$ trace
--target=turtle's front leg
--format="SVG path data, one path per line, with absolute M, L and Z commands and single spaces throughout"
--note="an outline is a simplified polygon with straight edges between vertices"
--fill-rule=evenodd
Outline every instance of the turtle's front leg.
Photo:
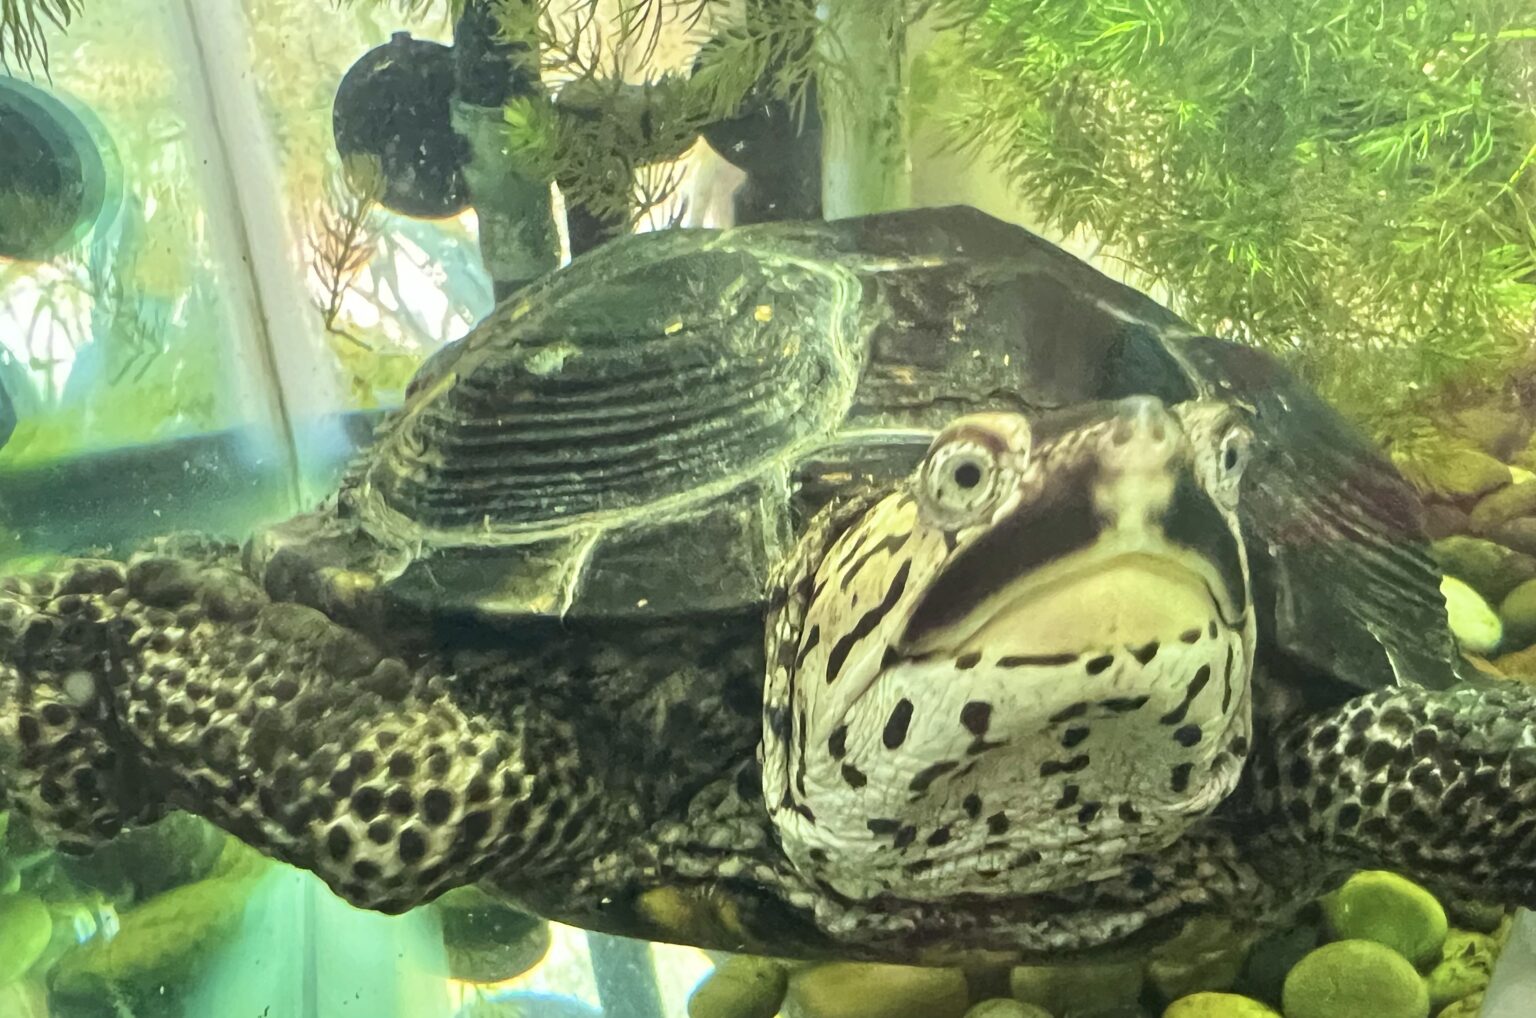
M 1536 696 L 1526 687 L 1513 684 L 1494 688 L 1466 687 L 1443 691 L 1405 686 L 1361 697 L 1332 712 L 1292 724 L 1256 756 L 1253 788 L 1260 813 L 1270 821 L 1262 834 L 1346 859 L 1354 865 L 1392 869 L 1447 892 L 1497 904 L 1536 907 Z
M 340 895 L 361 907 L 402 912 L 452 887 L 495 875 L 511 886 L 535 886 L 542 873 L 568 872 L 573 859 L 598 852 L 614 834 L 622 805 L 609 801 L 580 763 L 573 734 L 557 720 L 514 708 L 491 717 L 465 713 L 445 677 L 418 673 L 310 608 L 270 602 L 254 584 L 232 570 L 169 557 L 122 564 L 76 560 L 52 575 L 0 581 L 0 793 L 68 846 L 87 847 L 175 807 L 202 815 L 263 851 L 317 874 Z

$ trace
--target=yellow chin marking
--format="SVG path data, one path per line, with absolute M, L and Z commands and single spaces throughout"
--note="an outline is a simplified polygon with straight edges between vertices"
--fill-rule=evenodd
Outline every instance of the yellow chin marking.
M 1026 578 L 992 599 L 978 614 L 981 623 L 936 636 L 923 651 L 945 649 L 961 655 L 969 650 L 981 651 L 984 657 L 1074 655 L 1101 649 L 1176 641 L 1185 631 L 1202 630 L 1218 612 L 1204 580 L 1188 569 L 1164 558 L 1148 555 L 1130 555 L 1078 570 L 1061 573 L 1043 581 L 1037 577 Z

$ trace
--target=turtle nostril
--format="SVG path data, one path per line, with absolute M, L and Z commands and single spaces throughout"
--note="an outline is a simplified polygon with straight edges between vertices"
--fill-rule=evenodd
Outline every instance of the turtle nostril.
M 1136 396 L 1121 401 L 1119 419 L 1112 438 L 1115 445 L 1123 445 L 1139 434 L 1145 436 L 1155 443 L 1165 442 L 1169 434 L 1167 410 L 1160 400 L 1149 396 Z

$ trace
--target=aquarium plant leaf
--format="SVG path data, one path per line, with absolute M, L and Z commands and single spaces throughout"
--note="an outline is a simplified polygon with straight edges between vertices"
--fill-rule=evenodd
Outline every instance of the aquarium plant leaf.
M 317 301 L 326 331 L 366 349 L 368 344 L 341 327 L 338 322 L 344 301 L 363 269 L 369 264 L 377 250 L 379 235 L 376 212 L 384 186 L 384 175 L 379 161 L 372 156 L 356 155 L 348 158 L 328 176 L 323 196 L 314 203 L 306 238 L 314 256 L 310 263 L 312 277 L 319 295 Z
M 1529 4 L 1500 0 L 1381 0 L 1276 0 L 1263 4 L 1200 4 L 1192 0 L 943 0 L 936 4 L 957 26 L 920 58 L 915 80 L 918 115 L 943 126 L 950 148 L 1000 167 L 1019 198 L 1049 233 L 1093 237 L 1129 267 L 1132 281 L 1170 294 L 1177 309 L 1205 330 L 1226 333 L 1282 353 L 1311 381 L 1384 440 L 1422 418 L 1436 394 L 1495 375 L 1529 355 L 1536 286 L 1536 24 Z
M 0 70 L 10 71 L 14 68 L 28 73 L 35 71 L 47 72 L 49 52 L 47 33 L 49 27 L 63 31 L 81 13 L 84 0 L 0 0 Z

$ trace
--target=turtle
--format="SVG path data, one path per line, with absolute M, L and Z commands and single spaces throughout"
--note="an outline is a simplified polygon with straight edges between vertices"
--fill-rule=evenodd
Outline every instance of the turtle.
M 1413 490 L 1366 438 L 1273 355 L 1196 329 L 1164 306 L 1022 227 L 961 207 L 621 237 L 504 302 L 468 335 L 429 359 L 330 496 L 239 542 L 186 534 L 0 581 L 0 792 L 65 851 L 86 851 L 174 809 L 198 814 L 272 856 L 313 872 L 355 906 L 395 914 L 473 884 L 534 915 L 605 933 L 787 958 L 940 964 L 1103 956 L 1165 942 L 1198 916 L 1272 922 L 1361 867 L 1392 868 L 1443 894 L 1507 906 L 1536 905 L 1536 702 L 1524 687 L 1464 674 Z

